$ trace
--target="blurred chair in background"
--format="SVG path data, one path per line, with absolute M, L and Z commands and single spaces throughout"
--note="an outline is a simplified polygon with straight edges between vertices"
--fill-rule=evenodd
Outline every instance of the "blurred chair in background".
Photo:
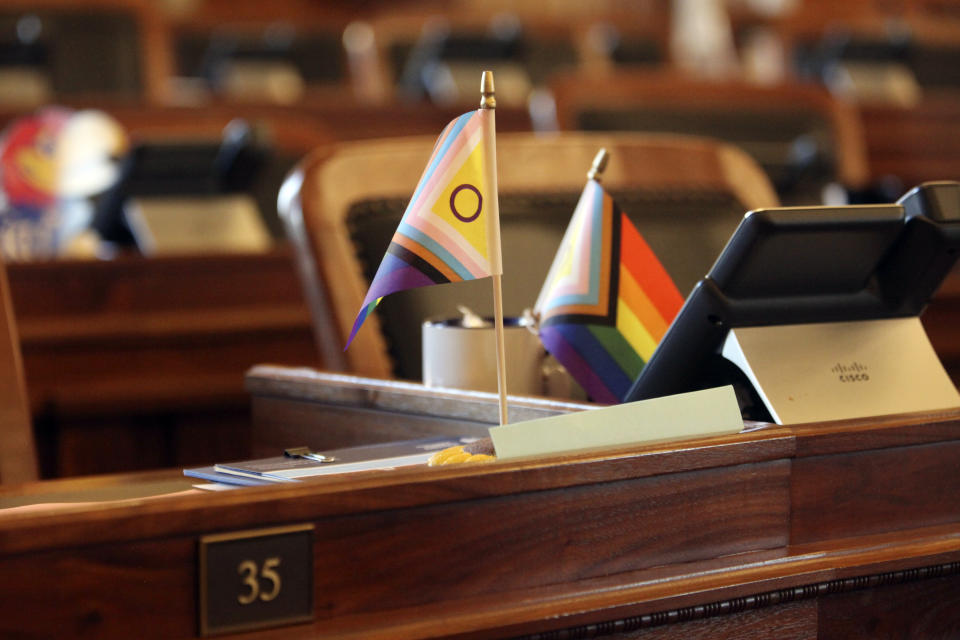
M 165 169 L 155 164 L 153 169 L 166 171 L 168 182 L 180 174 L 179 181 L 196 183 L 205 176 L 211 180 L 208 190 L 240 192 L 250 195 L 256 203 L 266 226 L 275 238 L 284 234 L 275 213 L 276 196 L 284 177 L 297 162 L 312 149 L 331 142 L 336 138 L 310 114 L 278 105 L 251 105 L 217 104 L 202 108 L 112 105 L 107 110 L 125 129 L 141 154 L 151 154 L 147 159 L 171 158 L 178 152 L 183 159 L 177 164 L 167 164 Z M 132 240 L 121 222 L 117 229 L 122 200 L 115 197 L 111 204 L 106 197 L 100 201 L 100 223 L 111 227 L 110 240 L 124 242 Z M 246 170 L 242 173 L 224 173 L 231 160 L 235 168 Z M 163 186 L 161 182 L 155 182 L 154 192 Z M 120 184 L 112 195 L 119 196 Z
M 773 22 L 769 27 L 779 35 L 791 57 L 797 77 L 823 85 L 857 106 L 862 123 L 868 182 L 860 192 L 851 194 L 853 202 L 890 202 L 914 184 L 933 179 L 956 179 L 960 174 L 960 147 L 953 132 L 960 110 L 960 4 L 949 0 L 918 0 L 913 2 L 887 3 L 870 0 L 836 3 L 825 0 L 807 0 L 789 14 Z
M 658 13 L 639 21 L 634 14 L 603 15 L 577 25 L 575 29 L 580 69 L 591 72 L 608 71 L 614 68 L 649 68 L 666 64 L 669 57 L 668 16 L 664 13 Z
M 499 134 L 497 145 L 504 269 L 504 314 L 515 317 L 533 305 L 583 187 L 585 176 L 598 149 L 606 147 L 612 156 L 603 183 L 634 222 L 685 293 L 709 267 L 746 211 L 779 203 L 767 177 L 745 153 L 729 145 L 691 137 L 629 134 L 567 133 L 550 136 Z M 331 362 L 328 352 L 340 352 L 372 278 L 430 154 L 436 138 L 432 137 L 347 143 L 317 150 L 300 165 L 281 190 L 280 212 L 296 251 L 316 330 L 325 364 Z M 359 375 L 419 379 L 421 374 L 421 323 L 428 318 L 455 316 L 458 303 L 487 316 L 493 307 L 488 279 L 441 287 L 424 287 L 386 297 L 336 365 Z
M 577 68 L 593 72 L 617 67 L 658 66 L 668 61 L 670 13 L 665 2 L 638 3 L 627 9 L 617 3 L 558 3 L 545 7 L 537 3 L 489 3 L 450 2 L 440 6 L 413 6 L 376 12 L 353 23 L 344 36 L 352 73 L 360 69 L 364 78 L 375 78 L 389 88 L 388 93 L 409 100 L 429 100 L 440 104 L 473 103 L 478 69 L 492 69 L 497 77 L 501 106 L 524 105 L 529 93 L 546 86 L 555 72 Z M 379 67 L 372 72 L 373 59 Z
M 714 137 L 741 147 L 755 159 L 768 174 L 784 204 L 818 204 L 822 202 L 822 190 L 828 183 L 838 183 L 847 188 L 859 188 L 866 180 L 866 166 L 861 127 L 856 110 L 817 87 L 797 85 L 767 87 L 732 81 L 707 82 L 667 73 L 616 71 L 609 74 L 567 74 L 556 76 L 549 86 L 555 103 L 557 122 L 561 130 L 666 132 Z
M 165 101 L 172 67 L 165 20 L 159 8 L 149 0 L 94 0 L 85 2 L 58 0 L 5 0 L 0 8 L 0 105 L 16 99 L 34 106 L 53 100 L 103 98 L 140 99 L 151 102 Z
M 907 107 L 917 104 L 925 94 L 960 90 L 960 41 L 955 32 L 952 38 L 934 37 L 923 38 L 907 24 L 895 23 L 880 32 L 859 32 L 847 29 L 835 28 L 815 38 L 797 43 L 795 54 L 798 75 L 822 83 L 836 93 L 861 103 L 889 104 Z
M 960 55 L 960 5 L 951 1 L 920 1 L 893 3 L 865 0 L 837 3 L 821 0 L 807 0 L 782 15 L 768 21 L 765 26 L 781 40 L 790 56 L 796 77 L 824 84 L 840 94 L 859 102 L 894 104 L 908 106 L 915 103 L 928 91 L 954 90 L 960 87 L 960 66 L 956 63 Z
M 497 78 L 498 93 L 504 106 L 524 105 L 531 90 L 544 84 L 549 76 L 559 69 L 575 67 L 579 61 L 576 38 L 576 23 L 542 15 L 534 20 L 528 15 L 508 11 L 498 12 L 463 6 L 453 10 L 431 12 L 424 10 L 382 14 L 366 23 L 382 67 L 380 75 L 399 99 L 410 101 L 428 101 L 442 105 L 472 103 L 476 99 L 478 70 L 493 70 Z
M 292 104 L 300 101 L 319 91 L 337 91 L 346 86 L 347 76 L 339 32 L 334 25 L 320 29 L 306 29 L 291 22 L 278 21 L 268 25 L 255 27 L 221 26 L 210 31 L 180 29 L 176 38 L 175 49 L 179 86 L 189 94 L 191 87 L 202 97 L 206 91 L 219 98 L 232 101 Z
M 100 200 L 93 225 L 103 240 L 122 245 L 138 244 L 142 252 L 149 253 L 146 229 L 138 230 L 134 218 L 134 205 L 139 199 L 144 205 L 151 199 L 176 199 L 177 206 L 195 217 L 203 214 L 202 210 L 217 206 L 214 202 L 232 198 L 243 198 L 245 207 L 256 207 L 255 218 L 260 223 L 262 215 L 252 198 L 253 191 L 270 150 L 255 140 L 252 129 L 244 121 L 236 120 L 226 126 L 221 139 L 209 142 L 201 140 L 135 144 L 122 161 L 118 180 Z M 210 242 L 214 238 L 186 237 L 187 242 Z M 181 235 L 194 236 L 195 228 L 188 225 Z
M 350 79 L 341 39 L 345 27 L 359 9 L 346 3 L 320 3 L 307 0 L 279 0 L 272 2 L 241 0 L 203 0 L 169 12 L 171 48 L 175 59 L 174 93 L 181 104 L 201 104 L 209 100 L 267 104 L 292 104 L 317 100 L 340 100 L 350 97 Z

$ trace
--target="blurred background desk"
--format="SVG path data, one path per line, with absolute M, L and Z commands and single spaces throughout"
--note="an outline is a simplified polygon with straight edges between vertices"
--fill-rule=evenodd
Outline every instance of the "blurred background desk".
M 107 261 L 67 260 L 9 264 L 8 269 L 35 426 L 42 475 L 49 477 L 175 466 L 247 456 L 248 401 L 242 374 L 251 365 L 266 361 L 319 366 L 308 313 L 299 289 L 289 249 L 282 247 L 263 254 L 147 258 L 132 256 Z

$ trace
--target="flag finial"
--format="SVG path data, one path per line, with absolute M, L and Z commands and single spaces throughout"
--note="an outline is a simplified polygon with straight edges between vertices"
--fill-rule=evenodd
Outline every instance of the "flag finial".
M 480 109 L 496 109 L 496 104 L 493 75 L 492 71 L 482 71 L 481 96 Z
M 599 181 L 607 165 L 609 157 L 609 153 L 606 148 L 601 148 L 596 155 L 590 170 L 588 172 L 586 177 L 590 180 L 595 180 Z

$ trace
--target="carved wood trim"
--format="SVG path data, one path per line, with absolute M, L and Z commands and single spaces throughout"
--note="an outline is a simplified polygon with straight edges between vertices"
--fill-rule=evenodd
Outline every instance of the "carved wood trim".
M 514 640 L 569 640 L 601 637 L 630 632 L 642 629 L 686 622 L 770 607 L 835 594 L 900 584 L 960 574 L 960 561 L 942 564 L 834 580 L 783 589 L 695 606 L 663 611 L 620 619 L 521 636 Z

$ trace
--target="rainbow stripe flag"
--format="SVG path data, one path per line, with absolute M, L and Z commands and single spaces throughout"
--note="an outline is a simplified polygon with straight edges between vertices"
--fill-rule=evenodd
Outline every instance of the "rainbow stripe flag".
M 536 303 L 535 310 L 540 320 L 540 337 L 544 346 L 569 372 L 595 402 L 620 403 L 634 379 L 651 356 L 657 344 L 685 301 L 671 278 L 636 228 L 596 180 L 590 179 L 585 187 Z
M 494 111 L 487 109 L 480 109 L 464 114 L 449 123 L 434 146 L 431 157 L 369 288 L 344 349 L 348 348 L 366 318 L 387 294 L 419 287 L 481 278 L 502 273 L 499 244 L 499 220 L 497 215 L 495 181 L 487 177 L 488 155 L 496 152 L 491 147 Z

